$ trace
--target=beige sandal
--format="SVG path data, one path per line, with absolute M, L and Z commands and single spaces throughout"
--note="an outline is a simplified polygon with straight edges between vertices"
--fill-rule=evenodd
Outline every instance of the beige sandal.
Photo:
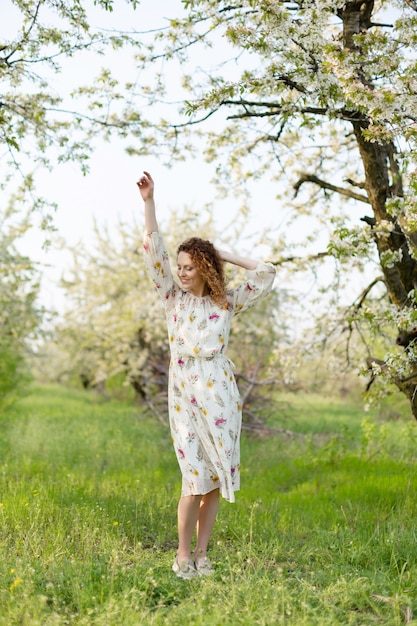
M 192 559 L 183 559 L 180 561 L 178 561 L 178 557 L 176 557 L 172 567 L 172 569 L 177 576 L 184 579 L 189 579 L 197 577 L 198 575 L 195 565 Z
M 207 557 L 203 557 L 195 561 L 195 568 L 198 574 L 205 576 L 209 576 L 215 573 L 215 570 L 209 558 Z

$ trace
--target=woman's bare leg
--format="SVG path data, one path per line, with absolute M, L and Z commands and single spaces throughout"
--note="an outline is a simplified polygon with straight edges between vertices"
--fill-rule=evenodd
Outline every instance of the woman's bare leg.
M 199 508 L 199 513 L 197 523 L 197 543 L 195 553 L 195 558 L 198 559 L 206 556 L 208 545 L 219 507 L 219 489 L 216 489 L 202 496 Z
M 191 544 L 196 527 L 200 512 L 200 504 L 204 496 L 198 495 L 194 495 L 190 496 L 182 496 L 179 501 L 178 506 L 178 537 L 179 541 L 177 555 L 178 560 L 189 559 L 191 558 Z

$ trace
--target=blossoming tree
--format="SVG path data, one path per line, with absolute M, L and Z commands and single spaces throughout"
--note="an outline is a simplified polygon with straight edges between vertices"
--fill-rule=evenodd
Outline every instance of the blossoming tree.
M 309 1 L 243 0 L 236 2 L 205 0 L 184 0 L 184 14 L 170 22 L 141 54 L 144 65 L 158 68 L 156 82 L 141 93 L 152 101 L 171 101 L 168 76 L 182 67 L 182 104 L 174 111 L 170 107 L 158 124 L 154 119 L 134 129 L 142 144 L 131 151 L 144 153 L 167 146 L 170 157 L 181 157 L 204 141 L 206 158 L 216 163 L 216 177 L 226 189 L 237 188 L 245 192 L 248 181 L 268 176 L 277 183 L 279 206 L 291 211 L 295 231 L 300 220 L 311 216 L 319 234 L 327 233 L 326 249 L 314 250 L 315 234 L 307 234 L 311 261 L 331 257 L 349 273 L 360 269 L 362 285 L 350 284 L 351 301 L 340 324 L 346 330 L 359 329 L 368 349 L 368 364 L 375 377 L 393 384 L 409 398 L 413 413 L 417 419 L 417 353 L 414 346 L 417 317 L 417 174 L 415 170 L 417 127 L 417 5 L 415 0 L 329 0 Z M 372 342 L 386 332 L 393 345 L 399 332 L 398 347 L 377 359 Z M 276 263 L 291 262 L 281 249 L 286 237 L 276 248 Z M 278 203 L 271 208 L 271 226 L 279 216 Z

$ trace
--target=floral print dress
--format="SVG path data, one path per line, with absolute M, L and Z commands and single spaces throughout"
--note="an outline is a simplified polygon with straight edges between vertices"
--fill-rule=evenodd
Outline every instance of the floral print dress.
M 259 263 L 255 270 L 247 272 L 247 282 L 227 291 L 227 306 L 221 308 L 213 302 L 210 296 L 197 297 L 182 289 L 173 278 L 166 248 L 162 236 L 159 232 L 144 234 L 144 258 L 148 274 L 154 282 L 165 307 L 171 356 L 168 393 L 170 426 L 173 443 L 182 475 L 182 496 L 205 494 L 217 488 L 226 500 L 234 502 L 234 492 L 240 488 L 240 437 L 242 414 L 241 401 L 233 373 L 233 364 L 225 354 L 228 343 L 232 318 L 254 304 L 271 291 L 276 271 L 272 264 Z

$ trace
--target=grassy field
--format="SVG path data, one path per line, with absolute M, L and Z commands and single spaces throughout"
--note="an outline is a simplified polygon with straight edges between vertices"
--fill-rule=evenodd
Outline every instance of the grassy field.
M 214 577 L 183 581 L 170 572 L 176 545 L 176 510 L 180 480 L 168 430 L 132 404 L 102 400 L 84 392 L 45 386 L 33 388 L 27 396 L 0 416 L 0 533 L 0 626 L 71 625 L 99 626 L 198 625 L 223 626 L 284 624 L 302 626 L 397 624 L 417 622 L 417 536 L 417 424 L 399 407 L 387 405 L 380 410 L 368 413 L 352 401 L 307 396 L 281 397 L 282 411 L 271 425 L 293 430 L 301 436 L 288 437 L 279 434 L 262 439 L 244 434 L 242 441 L 242 489 L 235 504 L 222 503 L 209 554 L 218 569 Z

